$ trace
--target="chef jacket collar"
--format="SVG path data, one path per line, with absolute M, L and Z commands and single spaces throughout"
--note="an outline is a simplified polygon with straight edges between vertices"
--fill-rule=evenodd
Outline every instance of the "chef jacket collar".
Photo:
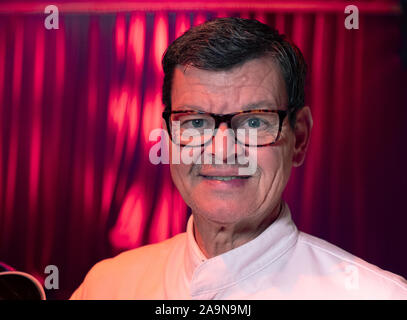
M 296 243 L 298 236 L 298 231 L 291 217 L 291 214 L 287 204 L 283 201 L 283 207 L 277 219 L 258 236 L 250 241 L 238 247 L 217 256 L 208 259 L 202 252 L 195 240 L 193 228 L 193 215 L 190 216 L 187 225 L 187 242 L 185 254 L 185 270 L 187 278 L 190 282 L 190 292 L 191 296 L 209 294 L 233 285 L 247 277 L 258 272 L 268 265 L 274 262 L 292 247 Z

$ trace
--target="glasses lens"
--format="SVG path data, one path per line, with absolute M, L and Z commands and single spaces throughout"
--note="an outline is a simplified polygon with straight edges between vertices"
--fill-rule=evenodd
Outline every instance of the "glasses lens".
M 259 146 L 269 144 L 275 142 L 279 131 L 279 117 L 278 113 L 270 112 L 255 111 L 253 112 L 238 114 L 232 118 L 232 126 L 236 132 L 238 141 L 243 144 L 253 146 Z
M 177 114 L 171 114 L 171 131 L 174 143 L 191 146 L 199 146 L 204 144 L 212 138 L 215 125 L 215 121 L 210 115 L 198 113 L 181 113 Z

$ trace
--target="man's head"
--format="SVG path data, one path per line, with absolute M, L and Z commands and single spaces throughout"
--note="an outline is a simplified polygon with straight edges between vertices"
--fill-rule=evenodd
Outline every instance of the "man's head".
M 231 146 L 214 138 L 212 142 L 201 147 L 189 148 L 185 152 L 204 154 L 223 164 L 171 164 L 171 172 L 173 180 L 187 204 L 192 208 L 193 213 L 207 220 L 218 223 L 248 223 L 254 219 L 260 220 L 269 215 L 278 203 L 289 177 L 293 165 L 301 165 L 307 148 L 312 121 L 309 109 L 304 107 L 304 86 L 306 67 L 303 57 L 299 50 L 276 31 L 257 21 L 234 18 L 224 18 L 209 22 L 191 29 L 172 43 L 167 50 L 163 59 L 164 78 L 163 91 L 163 102 L 167 111 L 191 110 L 217 114 L 227 114 L 247 110 L 286 110 L 288 115 L 282 123 L 280 135 L 275 143 L 255 148 L 257 165 L 254 173 L 249 176 L 239 176 L 237 172 L 239 164 L 231 165 L 230 159 L 245 155 L 250 157 L 249 147 L 238 143 Z M 226 123 L 221 123 L 218 131 L 222 132 L 227 128 Z
M 221 71 L 229 70 L 242 64 L 247 61 L 257 58 L 268 56 L 273 60 L 283 76 L 288 97 L 288 108 L 290 112 L 290 123 L 294 127 L 296 111 L 304 106 L 304 86 L 307 67 L 303 57 L 299 49 L 276 30 L 256 20 L 236 18 L 220 18 L 195 27 L 189 30 L 170 45 L 165 54 L 162 63 L 165 76 L 162 91 L 162 99 L 166 110 L 171 110 L 171 100 L 172 82 L 174 70 L 177 65 L 186 66 L 192 66 L 202 70 Z

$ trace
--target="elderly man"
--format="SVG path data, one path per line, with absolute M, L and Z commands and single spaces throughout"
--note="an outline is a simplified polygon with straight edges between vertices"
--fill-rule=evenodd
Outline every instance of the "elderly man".
M 403 278 L 380 269 L 322 240 L 298 231 L 292 220 L 288 206 L 281 197 L 293 166 L 300 166 L 304 160 L 312 127 L 311 110 L 304 106 L 304 84 L 306 66 L 300 51 L 276 31 L 258 21 L 233 18 L 222 18 L 192 28 L 170 45 L 163 59 L 164 72 L 163 99 L 166 108 L 163 114 L 163 124 L 168 131 L 171 155 L 180 148 L 181 161 L 170 164 L 172 178 L 185 201 L 192 210 L 185 232 L 163 242 L 131 250 L 96 264 L 73 295 L 73 299 L 407 299 L 407 284 Z M 256 165 L 248 166 L 254 157 Z M 192 161 L 183 161 L 187 155 Z

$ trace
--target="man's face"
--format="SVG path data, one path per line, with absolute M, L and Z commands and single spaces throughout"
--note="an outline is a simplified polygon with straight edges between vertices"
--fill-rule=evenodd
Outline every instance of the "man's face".
M 199 153 L 205 153 L 214 159 L 213 164 L 198 164 L 172 163 L 170 167 L 173 180 L 183 198 L 194 214 L 212 222 L 227 224 L 258 219 L 269 214 L 278 203 L 288 180 L 291 170 L 295 140 L 295 136 L 286 117 L 284 121 L 280 138 L 275 145 L 255 148 L 257 152 L 257 163 L 255 172 L 250 177 L 234 178 L 230 180 L 216 177 L 229 177 L 238 175 L 237 170 L 243 165 L 235 164 L 227 164 L 230 158 L 243 154 L 248 155 L 247 147 L 238 144 L 233 146 L 233 151 L 229 152 L 227 145 L 214 139 L 212 144 L 199 148 Z M 287 96 L 284 80 L 279 70 L 270 58 L 260 58 L 251 60 L 238 67 L 228 71 L 208 71 L 190 67 L 179 66 L 175 68 L 172 89 L 172 110 L 198 110 L 212 113 L 223 114 L 236 112 L 247 109 L 256 109 L 285 110 L 287 106 Z M 220 159 L 224 164 L 215 164 L 216 157 Z M 226 130 L 226 124 L 222 123 L 219 130 Z

